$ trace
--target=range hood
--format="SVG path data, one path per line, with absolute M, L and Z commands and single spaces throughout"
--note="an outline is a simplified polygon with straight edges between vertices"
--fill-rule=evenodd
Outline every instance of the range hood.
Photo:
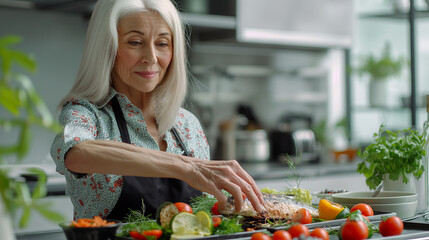
M 352 44 L 353 22 L 354 18 L 353 7 L 353 0 L 231 0 L 227 1 L 237 1 L 234 10 L 236 16 L 212 14 L 210 12 L 204 13 L 198 13 L 184 12 L 183 16 L 186 23 L 192 27 L 192 33 L 197 41 L 206 42 L 223 42 L 245 44 L 270 45 L 299 48 L 330 48 L 334 47 L 349 48 Z M 68 12 L 89 16 L 97 0 L 0 0 L 0 7 L 20 8 Z M 219 0 L 213 0 L 211 7 L 219 8 L 223 2 Z M 180 4 L 181 0 L 175 0 Z
M 44 10 L 61 11 L 74 13 L 89 14 L 92 10 L 97 0 L 0 0 L 0 7 L 19 8 L 23 9 Z

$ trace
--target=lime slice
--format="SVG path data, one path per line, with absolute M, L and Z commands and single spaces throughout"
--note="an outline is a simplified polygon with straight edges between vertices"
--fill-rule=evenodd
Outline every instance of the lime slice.
M 176 233 L 180 235 L 189 234 L 194 234 L 199 232 L 200 230 L 200 223 L 196 215 L 186 212 L 181 212 L 173 217 L 170 224 L 173 233 Z
M 171 240 L 188 239 L 204 237 L 204 235 L 202 234 L 185 234 L 173 233 L 170 238 L 170 240 Z
M 211 234 L 213 227 L 213 222 L 211 217 L 208 213 L 203 211 L 200 211 L 196 213 L 195 214 L 200 224 L 200 228 L 199 233 L 201 233 L 205 235 L 206 236 L 211 235 Z

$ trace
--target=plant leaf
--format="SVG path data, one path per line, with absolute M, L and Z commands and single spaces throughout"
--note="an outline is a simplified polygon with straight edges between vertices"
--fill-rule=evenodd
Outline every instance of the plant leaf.
M 51 204 L 49 203 L 39 204 L 41 203 L 37 203 L 33 205 L 34 209 L 37 211 L 47 219 L 53 222 L 57 222 L 56 223 L 60 222 L 65 221 L 65 217 L 62 215 L 54 211 L 50 210 L 50 208 Z
M 32 195 L 32 199 L 35 200 L 43 197 L 46 196 L 46 188 L 47 176 L 45 172 L 41 169 L 37 168 L 29 168 L 31 169 L 27 169 L 27 172 L 31 173 L 37 176 L 38 181 L 37 182 L 33 190 Z
M 31 216 L 31 207 L 29 206 L 24 206 L 22 214 L 20 219 L 19 226 L 21 228 L 25 228 L 27 226 Z

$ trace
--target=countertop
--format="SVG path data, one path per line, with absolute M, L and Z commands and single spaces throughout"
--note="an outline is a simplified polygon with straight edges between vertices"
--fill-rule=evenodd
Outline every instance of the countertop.
M 342 163 L 326 163 L 322 164 L 318 163 L 313 163 L 297 164 L 295 170 L 285 163 L 275 162 L 247 163 L 240 163 L 243 168 L 256 180 L 275 180 L 289 178 L 292 176 L 304 177 L 309 178 L 342 174 L 356 173 L 357 165 L 360 160 L 353 160 L 355 161 Z M 11 167 L 13 174 L 17 176 L 26 170 L 26 168 L 36 167 L 45 171 L 48 177 L 47 187 L 48 195 L 64 195 L 66 183 L 64 176 L 56 172 L 56 168 L 54 163 L 44 163 L 42 164 L 32 164 L 10 165 L 8 166 Z
M 332 175 L 338 174 L 357 173 L 357 166 L 360 160 L 353 160 L 355 161 L 344 163 L 314 163 L 298 164 L 295 166 L 295 170 L 286 163 L 274 162 L 250 163 L 240 163 L 243 168 L 256 180 L 263 180 L 274 179 L 287 178 L 291 176 L 306 177 L 312 177 Z

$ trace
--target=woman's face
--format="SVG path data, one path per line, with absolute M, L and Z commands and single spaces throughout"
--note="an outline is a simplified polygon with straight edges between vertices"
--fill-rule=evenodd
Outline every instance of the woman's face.
M 161 82 L 164 77 L 173 56 L 173 38 L 172 33 L 166 22 L 157 13 L 147 12 L 139 12 L 121 18 L 118 24 L 118 50 L 112 75 L 114 87 L 122 93 L 137 90 L 144 93 L 152 92 L 157 85 Z

